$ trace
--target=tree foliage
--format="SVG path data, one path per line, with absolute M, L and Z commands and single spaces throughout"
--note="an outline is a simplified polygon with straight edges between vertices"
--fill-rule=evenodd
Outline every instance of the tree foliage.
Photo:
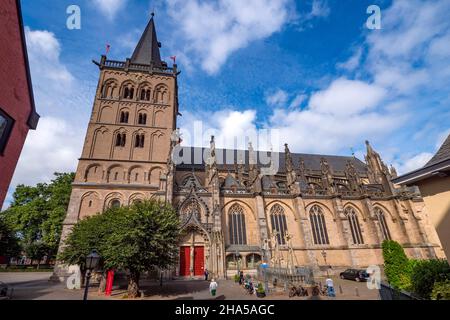
M 0 256 L 9 257 L 17 257 L 20 252 L 20 247 L 19 242 L 15 234 L 4 221 L 0 216 Z
M 413 286 L 413 291 L 423 298 L 430 299 L 435 283 L 441 283 L 450 280 L 450 267 L 447 260 L 443 259 L 436 259 L 432 260 L 425 260 L 419 261 L 414 268 L 411 277 L 412 282 Z
M 411 276 L 413 264 L 409 260 L 406 255 L 402 246 L 398 242 L 391 240 L 385 240 L 382 244 L 383 255 L 384 261 L 384 270 L 389 283 L 395 288 L 405 290 L 409 290 L 411 287 Z
M 102 264 L 105 269 L 120 269 L 129 271 L 129 278 L 128 293 L 129 297 L 136 297 L 139 289 L 139 278 L 141 273 L 155 267 L 163 269 L 173 265 L 176 260 L 176 256 L 178 249 L 178 242 L 180 234 L 179 219 L 174 209 L 170 206 L 158 201 L 151 200 L 137 203 L 129 207 L 111 208 L 101 214 L 81 221 L 74 227 L 65 244 L 64 249 L 58 259 L 68 264 L 76 264 L 83 265 L 85 257 L 89 254 L 92 249 L 96 249 L 102 257 Z
M 67 209 L 69 203 L 71 191 L 71 185 L 74 178 L 74 173 L 55 173 L 55 178 L 48 184 L 44 183 L 40 183 L 35 186 L 31 186 L 19 185 L 15 190 L 10 208 L 2 212 L 1 215 L 9 227 L 18 234 L 24 249 L 28 249 L 29 252 L 40 252 L 45 248 L 45 255 L 52 257 L 56 254 L 59 243 L 62 225 Z

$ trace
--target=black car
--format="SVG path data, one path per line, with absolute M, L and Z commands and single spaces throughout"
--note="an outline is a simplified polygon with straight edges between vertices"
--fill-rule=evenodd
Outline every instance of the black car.
M 340 273 L 340 278 L 342 279 L 346 279 L 353 280 L 358 282 L 362 281 L 366 281 L 369 279 L 369 275 L 365 270 L 355 269 L 348 269 L 343 272 Z

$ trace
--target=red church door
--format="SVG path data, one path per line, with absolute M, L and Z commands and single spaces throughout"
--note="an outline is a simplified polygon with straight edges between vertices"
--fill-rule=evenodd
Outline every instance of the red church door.
M 180 247 L 180 276 L 189 276 L 190 274 L 190 247 L 186 246 L 184 247 Z
M 195 247 L 194 250 L 194 275 L 196 276 L 200 276 L 204 274 L 204 247 Z

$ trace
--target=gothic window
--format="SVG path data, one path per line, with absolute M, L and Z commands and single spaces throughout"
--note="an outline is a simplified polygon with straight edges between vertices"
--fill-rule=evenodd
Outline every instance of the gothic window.
M 117 85 L 115 81 L 114 80 L 110 80 L 105 83 L 102 89 L 102 98 L 112 98 L 114 97 L 114 93 Z
M 287 244 L 286 243 L 285 236 L 287 232 L 287 227 L 286 218 L 283 207 L 279 204 L 275 204 L 271 209 L 270 211 L 270 215 L 272 230 L 277 232 L 277 240 L 278 244 L 283 245 Z
M 250 254 L 246 256 L 246 262 L 247 268 L 252 269 L 256 269 L 261 262 L 261 256 L 258 254 Z
M 326 226 L 325 219 L 322 209 L 317 205 L 315 205 L 311 208 L 310 213 L 310 219 L 312 232 L 313 236 L 314 244 L 319 245 L 329 244 L 329 240 Z
M 246 245 L 247 243 L 246 235 L 245 216 L 243 208 L 239 204 L 234 204 L 230 209 L 228 214 L 229 222 L 229 228 L 230 244 L 237 245 Z
M 345 208 L 345 215 L 349 222 L 350 229 L 351 231 L 353 244 L 364 244 L 364 242 L 360 226 L 358 217 L 356 212 L 354 208 L 350 207 Z
M 382 210 L 379 208 L 375 208 L 375 214 L 379 222 L 383 237 L 383 240 L 391 240 L 391 238 L 389 230 L 385 217 L 383 210 Z
M 120 115 L 120 123 L 128 123 L 129 117 L 129 112 L 123 111 L 122 111 Z
M 124 147 L 126 144 L 126 135 L 127 134 L 123 133 L 124 134 L 118 133 L 116 139 L 116 147 Z
M 195 216 L 199 222 L 200 220 L 200 206 L 196 199 L 192 198 L 185 203 L 181 212 L 183 222 L 184 221 L 186 221 L 191 215 L 195 215 Z
M 147 114 L 143 113 L 139 113 L 138 118 L 138 124 L 142 125 L 146 125 L 147 121 Z
M 117 182 L 118 178 L 118 172 L 115 172 L 114 176 L 114 180 L 116 180 Z
M 138 134 L 137 136 L 136 134 L 135 143 L 135 148 L 144 148 L 145 136 L 142 134 Z

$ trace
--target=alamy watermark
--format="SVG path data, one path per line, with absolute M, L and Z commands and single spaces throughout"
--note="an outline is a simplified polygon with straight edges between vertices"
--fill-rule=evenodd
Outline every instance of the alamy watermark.
M 79 6 L 77 5 L 71 5 L 67 7 L 66 12 L 69 15 L 66 21 L 66 25 L 69 30 L 80 30 L 81 28 L 81 10 Z
M 377 30 L 381 29 L 381 10 L 379 6 L 375 5 L 370 5 L 367 9 L 366 13 L 371 15 L 367 19 L 366 23 L 366 27 L 371 30 Z

